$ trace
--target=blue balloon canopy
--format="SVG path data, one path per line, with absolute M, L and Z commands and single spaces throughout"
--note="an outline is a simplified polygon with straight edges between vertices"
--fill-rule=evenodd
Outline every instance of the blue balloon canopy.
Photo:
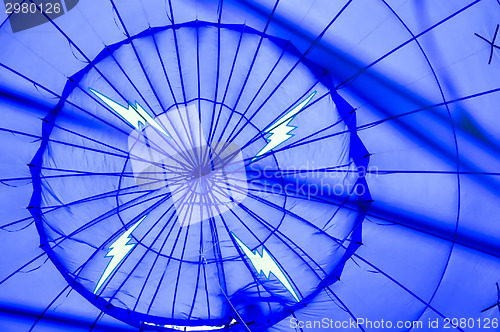
M 273 3 L 241 0 L 177 1 L 51 1 L 41 4 L 28 0 L 7 5 L 1 21 L 0 88 L 1 135 L 0 190 L 1 196 L 0 321 L 1 331 L 298 331 L 331 329 L 370 331 L 385 329 L 400 331 L 444 329 L 467 331 L 499 327 L 500 229 L 497 225 L 499 212 L 500 134 L 496 112 L 500 90 L 500 2 L 492 0 L 434 2 L 414 0 L 314 1 L 279 0 Z

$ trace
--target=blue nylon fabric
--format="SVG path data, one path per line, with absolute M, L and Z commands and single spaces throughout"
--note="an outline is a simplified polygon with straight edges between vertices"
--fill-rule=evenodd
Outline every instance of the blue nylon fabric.
M 243 1 L 152 1 L 81 2 L 58 19 L 22 32 L 12 33 L 5 12 L 0 18 L 0 111 L 2 115 L 0 159 L 0 248 L 5 254 L 0 259 L 0 325 L 4 331 L 135 330 L 145 321 L 161 324 L 218 325 L 245 320 L 251 330 L 298 331 L 289 319 L 345 321 L 358 318 L 389 321 L 455 318 L 498 319 L 499 232 L 498 221 L 499 134 L 497 117 L 499 64 L 498 38 L 493 42 L 499 19 L 499 1 L 304 1 L 255 2 Z M 218 122 L 218 130 L 209 137 L 215 141 L 231 138 L 241 147 L 246 162 L 265 145 L 269 135 L 259 134 L 270 122 L 313 91 L 318 92 L 307 108 L 292 121 L 294 136 L 281 147 L 292 146 L 247 166 L 250 194 L 236 209 L 221 214 L 203 232 L 199 224 L 173 229 L 171 242 L 163 247 L 151 244 L 155 235 L 167 235 L 155 227 L 149 241 L 138 245 L 97 297 L 91 292 L 110 258 L 105 255 L 110 244 L 144 214 L 150 223 L 139 226 L 132 242 L 144 235 L 151 224 L 173 216 L 175 208 L 166 188 L 155 193 L 136 186 L 126 138 L 134 129 L 111 112 L 88 91 L 90 86 L 123 104 L 137 102 L 156 116 L 186 103 L 204 111 L 203 130 Z M 283 195 L 261 193 L 265 187 L 283 188 L 287 183 L 324 184 L 325 177 L 302 178 L 281 172 L 284 167 L 301 166 L 309 159 L 320 165 L 337 166 L 350 161 L 356 176 L 343 178 L 370 189 L 363 195 L 303 197 L 292 190 Z M 278 280 L 257 276 L 221 220 L 251 248 L 262 254 L 262 243 L 288 273 L 302 300 L 297 304 Z M 103 213 L 93 227 L 58 246 L 53 241 Z M 221 246 L 201 260 L 200 245 L 212 237 Z M 169 267 L 146 276 L 159 251 L 160 265 Z M 274 176 L 259 183 L 255 169 L 265 169 Z M 148 300 L 134 304 L 144 283 Z M 340 245 L 321 231 L 349 239 Z M 259 216 L 286 235 L 269 231 Z M 232 111 L 234 119 L 222 132 L 224 122 Z M 79 265 L 90 263 L 76 278 Z M 300 58 L 290 77 L 281 81 Z M 108 191 L 99 201 L 88 199 Z M 369 168 L 366 175 L 353 166 Z M 231 329 L 247 331 L 241 323 Z M 238 131 L 251 116 L 250 125 Z M 462 332 L 476 328 L 457 327 Z M 108 174 L 88 176 L 95 171 Z M 50 213 L 51 206 L 63 206 Z
M 131 200 L 133 206 L 137 207 L 137 211 L 130 213 L 128 218 L 116 213 L 116 209 L 110 209 L 113 205 L 112 200 L 114 195 L 110 195 L 107 200 L 92 202 L 91 210 L 103 212 L 94 219 L 89 216 L 90 208 L 82 204 L 82 212 L 77 203 L 74 209 L 75 202 L 80 202 L 88 197 L 94 197 L 100 192 L 112 192 L 116 189 L 116 181 L 112 178 L 108 188 L 106 180 L 99 180 L 99 186 L 93 185 L 89 182 L 81 181 L 79 177 L 72 179 L 55 177 L 48 180 L 41 180 L 40 175 L 57 174 L 57 170 L 52 169 L 56 165 L 59 170 L 70 170 L 80 166 L 80 171 L 87 172 L 95 172 L 102 171 L 114 174 L 114 170 L 122 168 L 120 163 L 113 167 L 115 161 L 107 159 L 105 169 L 95 169 L 94 161 L 90 162 L 88 158 L 94 158 L 94 151 L 99 151 L 95 145 L 87 146 L 87 143 L 83 143 L 83 158 L 80 162 L 73 149 L 80 146 L 73 143 L 73 134 L 67 135 L 66 130 L 81 132 L 81 129 L 72 127 L 73 125 L 64 121 L 59 122 L 57 118 L 61 112 L 61 108 L 58 104 L 45 119 L 42 143 L 40 150 L 32 161 L 32 173 L 34 180 L 34 193 L 30 206 L 42 239 L 43 246 L 47 248 L 47 253 L 69 283 L 86 298 L 108 314 L 137 327 L 144 321 L 151 323 L 162 324 L 191 325 L 220 325 L 229 324 L 234 317 L 247 321 L 251 319 L 256 320 L 251 316 L 246 317 L 241 315 L 255 315 L 254 311 L 245 312 L 249 302 L 268 302 L 277 308 L 273 308 L 262 317 L 261 321 L 253 324 L 262 328 L 271 325 L 287 316 L 293 310 L 314 299 L 317 294 L 325 287 L 337 281 L 341 274 L 342 267 L 361 242 L 361 226 L 366 210 L 366 201 L 370 201 L 368 192 L 365 197 L 358 197 L 361 205 L 359 209 L 360 213 L 353 222 L 352 230 L 345 226 L 346 236 L 351 240 L 350 244 L 345 246 L 346 251 L 337 262 L 332 256 L 332 261 L 325 265 L 316 263 L 319 258 L 312 258 L 318 250 L 307 249 L 309 245 L 316 249 L 320 244 L 324 249 L 333 245 L 320 239 L 311 242 L 309 237 L 304 236 L 305 232 L 318 232 L 320 219 L 316 223 L 314 219 L 295 216 L 294 211 L 300 206 L 306 204 L 303 208 L 308 209 L 312 207 L 316 210 L 323 210 L 327 213 L 330 208 L 322 206 L 321 203 L 305 202 L 303 198 L 296 199 L 288 198 L 286 194 L 282 204 L 279 200 L 266 198 L 263 200 L 257 197 L 260 201 L 242 203 L 242 208 L 246 211 L 252 211 L 266 220 L 268 225 L 274 225 L 276 230 L 268 235 L 260 235 L 260 244 L 272 249 L 271 244 L 267 245 L 267 239 L 274 236 L 274 232 L 278 231 L 284 248 L 280 249 L 280 243 L 272 252 L 277 256 L 289 255 L 295 249 L 281 239 L 285 237 L 293 246 L 298 246 L 301 252 L 296 256 L 311 266 L 303 257 L 314 262 L 321 270 L 312 269 L 314 275 L 308 276 L 308 272 L 299 276 L 294 272 L 287 272 L 288 276 L 295 275 L 294 280 L 300 280 L 303 286 L 297 289 L 312 289 L 302 296 L 304 300 L 297 304 L 283 303 L 283 299 L 274 299 L 273 291 L 268 295 L 262 295 L 257 285 L 258 295 L 252 294 L 255 290 L 246 295 L 244 289 L 249 287 L 256 288 L 252 273 L 249 280 L 248 272 L 253 270 L 247 263 L 246 270 L 242 264 L 230 263 L 235 259 L 233 251 L 231 259 L 224 254 L 218 259 L 213 257 L 214 266 L 220 259 L 226 267 L 231 269 L 231 276 L 227 275 L 224 284 L 240 279 L 247 280 L 230 290 L 226 290 L 229 304 L 222 302 L 222 307 L 226 306 L 233 310 L 239 310 L 238 314 L 231 312 L 226 314 L 218 312 L 220 292 L 216 289 L 213 296 L 207 291 L 207 301 L 210 307 L 207 312 L 203 305 L 195 307 L 197 292 L 193 298 L 189 291 L 195 285 L 188 283 L 179 289 L 189 290 L 185 294 L 179 293 L 178 297 L 171 298 L 172 292 L 165 292 L 164 298 L 156 300 L 156 296 L 162 296 L 161 292 L 155 293 L 149 301 L 158 301 L 163 303 L 162 307 L 165 307 L 165 302 L 177 303 L 182 309 L 171 316 L 164 310 L 151 311 L 151 307 L 138 300 L 145 288 L 141 283 L 134 283 L 133 278 L 142 278 L 136 272 L 140 263 L 147 265 L 148 257 L 146 252 L 140 252 L 142 248 L 134 250 L 133 255 L 121 265 L 120 270 L 125 271 L 130 270 L 130 275 L 115 286 L 107 286 L 105 292 L 97 293 L 102 297 L 98 298 L 88 290 L 93 286 L 85 286 L 89 282 L 94 285 L 104 267 L 94 268 L 96 258 L 102 259 L 104 249 L 111 243 L 109 236 L 113 237 L 122 229 L 122 225 L 118 224 L 118 228 L 109 234 L 108 226 L 102 226 L 103 222 L 110 225 L 119 220 L 129 228 L 131 224 L 128 220 L 132 219 L 135 223 L 139 217 L 147 216 L 151 219 L 158 215 L 162 219 L 172 208 L 172 204 L 168 199 L 168 194 L 161 200 L 151 205 L 147 200 L 136 202 Z M 368 154 L 362 143 L 356 135 L 355 124 L 355 113 L 352 113 L 353 108 L 335 92 L 331 97 L 338 110 L 340 118 L 337 122 L 343 121 L 347 124 L 345 132 L 350 134 L 349 151 L 347 155 L 357 166 L 367 167 L 369 158 Z M 132 39 L 146 37 L 153 39 L 156 34 L 173 28 L 181 33 L 186 28 L 192 34 L 206 27 L 211 28 L 216 27 L 221 30 L 226 30 L 238 32 L 247 30 L 255 36 L 268 37 L 242 26 L 219 26 L 203 22 L 195 22 L 158 30 L 147 30 Z M 94 62 L 81 72 L 77 74 L 68 82 L 64 95 L 70 97 L 67 99 L 76 104 L 83 102 L 77 98 L 73 99 L 71 95 L 78 85 L 87 85 L 77 81 L 79 77 L 91 76 L 90 70 L 101 65 L 101 58 L 104 63 L 107 59 L 98 55 L 98 61 Z M 255 236 L 263 231 L 258 229 L 266 225 L 253 222 L 247 218 L 242 220 L 236 213 L 232 216 L 226 213 L 221 219 L 224 224 L 229 223 L 229 229 L 235 232 L 242 231 L 241 226 L 231 225 L 231 217 L 235 217 Z M 186 264 L 201 264 L 195 260 L 200 249 L 208 245 L 203 242 L 198 246 L 192 244 L 186 245 L 188 241 L 188 231 L 186 237 L 182 251 L 181 262 L 185 254 L 189 257 L 194 257 Z M 97 140 L 104 143 L 108 146 L 120 147 L 126 149 L 120 141 L 123 135 L 107 137 L 102 137 Z M 182 277 L 190 280 L 198 286 L 202 287 L 200 269 L 193 271 L 188 272 Z M 165 278 L 155 279 L 149 274 L 142 276 L 144 285 L 148 283 L 154 285 L 154 288 L 161 288 Z M 309 71 L 316 72 L 319 79 L 325 82 L 329 88 L 333 88 L 331 81 L 325 80 L 325 74 L 319 76 L 320 70 L 314 64 L 310 64 Z M 158 219 L 151 231 L 155 238 L 154 243 L 164 230 L 159 226 L 161 219 Z M 339 218 L 335 219 L 336 212 L 329 222 L 336 222 L 349 224 L 348 220 L 353 218 L 342 214 Z M 122 44 L 108 47 L 107 52 L 113 52 L 113 57 L 119 58 Z M 276 45 L 282 45 L 291 49 L 290 54 L 298 55 L 297 51 L 284 41 L 274 39 Z M 120 292 L 131 296 L 136 291 L 135 301 L 127 303 L 125 298 L 120 298 Z M 288 154 L 282 162 L 291 166 L 302 161 L 295 161 Z M 297 222 L 309 224 L 313 229 L 301 228 L 301 233 L 297 233 Z M 43 210 L 52 209 L 62 207 L 62 212 L 57 212 L 43 216 Z M 241 134 L 233 140 L 237 143 L 252 139 L 252 136 L 247 137 Z M 70 143 L 62 146 L 52 145 L 48 140 L 55 140 Z M 184 320 L 185 312 L 194 313 L 196 320 Z M 162 246 L 161 249 L 156 249 L 156 253 L 167 254 L 170 249 Z M 335 240 L 334 235 L 322 230 L 323 236 Z M 324 163 L 322 154 L 318 154 L 316 160 L 318 164 Z M 76 226 L 88 228 L 89 232 L 84 231 L 79 234 L 74 232 L 80 230 Z M 286 213 L 280 213 L 280 209 L 284 212 L 291 213 L 291 220 L 284 220 Z M 88 267 L 89 272 L 79 271 L 81 264 Z M 303 77 L 296 80 L 307 80 L 308 71 L 303 71 Z M 280 106 L 266 106 L 270 110 L 280 110 Z M 133 182 L 128 181 L 124 187 L 135 187 Z M 128 202 L 124 200 L 116 205 L 127 206 Z M 90 136 L 95 140 L 95 134 L 82 134 L 82 137 Z M 294 68 L 299 62 L 290 57 Z M 189 239 L 200 237 L 199 232 L 192 235 Z M 299 244 L 296 239 L 302 238 L 308 240 Z M 170 257 L 176 248 L 174 246 L 166 257 Z M 94 252 L 86 250 L 90 247 L 99 249 Z M 212 286 L 209 281 L 205 281 L 205 288 Z M 176 274 L 170 274 L 165 280 L 172 279 Z M 63 203 L 59 197 L 64 197 L 69 203 Z M 269 209 L 266 205 L 272 204 L 276 210 Z M 336 140 L 328 140 L 328 144 L 334 145 Z M 130 169 L 124 164 L 123 169 L 130 173 Z M 173 265 L 172 271 L 177 271 L 179 266 Z M 85 77 L 83 81 L 92 81 L 91 77 Z M 222 130 L 220 134 L 222 138 L 227 130 Z M 345 245 L 341 244 L 336 250 L 343 249 Z M 164 269 L 169 269 L 170 258 Z M 234 128 L 228 127 L 227 132 L 231 129 L 235 132 L 237 126 Z M 75 228 L 71 228 L 68 224 L 76 224 Z M 278 114 L 271 117 L 279 118 L 282 114 Z M 320 86 L 315 83 L 314 87 L 319 90 Z M 287 203 L 290 207 L 286 210 L 283 210 Z M 330 273 L 332 263 L 336 266 Z M 121 290 L 126 282 L 127 289 Z M 112 117 L 110 116 L 109 122 L 114 123 Z M 87 177 L 92 182 L 96 181 L 91 177 Z M 71 188 L 71 192 L 66 192 L 66 188 Z M 174 262 L 180 257 L 172 257 Z M 243 305 L 243 309 L 239 309 L 237 305 Z M 134 82 L 139 79 L 132 79 L 128 82 Z M 59 244 L 58 241 L 67 241 L 63 244 Z M 133 258 L 142 256 L 139 261 Z M 325 149 L 321 149 L 320 153 L 325 153 Z M 84 151 L 90 151 L 89 157 Z M 166 205 L 165 209 L 161 209 L 161 205 Z M 267 116 L 262 121 L 269 121 Z M 64 133 L 58 128 L 65 128 Z M 174 243 L 174 245 L 178 242 L 179 235 Z M 225 241 L 230 241 L 226 234 Z M 220 275 L 212 278 L 221 279 Z M 76 141 L 81 142 L 80 135 Z M 258 202 L 267 203 L 260 206 Z M 88 169 L 83 165 L 90 164 Z M 76 186 L 82 189 L 75 191 Z M 131 52 L 129 48 L 123 52 Z M 126 88 L 118 88 L 120 92 Z M 307 131 L 302 125 L 300 129 Z M 222 141 L 230 139 L 230 135 Z M 239 143 L 244 149 L 246 145 Z M 68 241 L 61 237 L 69 237 Z M 314 276 L 321 279 L 315 281 Z M 257 115 L 258 109 L 252 114 Z M 139 197 L 142 192 L 137 190 Z M 98 118 L 103 118 L 107 115 L 102 115 Z M 98 238 L 103 233 L 103 239 Z M 295 288 L 300 284 L 294 283 Z M 155 210 L 166 211 L 160 213 Z M 340 207 L 346 204 L 345 200 Z M 114 304 L 111 308 L 108 303 Z M 327 111 L 332 113 L 335 109 Z M 97 159 L 102 155 L 97 154 Z M 285 267 L 285 272 L 290 269 Z M 88 94 L 84 89 L 80 90 Z M 312 147 L 315 143 L 309 143 Z M 256 153 L 250 153 L 250 157 Z M 64 156 L 62 159 L 56 156 Z M 44 169 L 50 169 L 47 173 Z M 86 223 L 90 222 L 90 228 Z M 127 264 L 133 264 L 129 268 Z M 258 310 L 264 310 L 261 306 Z M 71 255 L 66 254 L 69 250 Z M 310 133 L 316 130 L 309 130 Z M 329 152 L 333 154 L 333 149 Z M 211 269 L 209 264 L 207 269 Z M 175 292 L 177 296 L 177 286 Z M 213 305 L 214 301 L 218 305 Z M 212 261 L 209 257 L 208 262 Z M 120 178 L 120 187 L 122 186 Z M 354 231 L 353 235 L 349 234 Z M 348 195 L 345 199 L 349 199 Z M 41 200 L 43 196 L 43 204 Z

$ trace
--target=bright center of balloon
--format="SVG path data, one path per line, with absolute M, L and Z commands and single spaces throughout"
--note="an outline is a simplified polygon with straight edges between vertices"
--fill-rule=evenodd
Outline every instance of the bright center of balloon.
M 161 125 L 170 134 L 171 139 L 153 126 L 147 126 L 139 131 L 132 131 L 128 140 L 130 159 L 136 184 L 143 188 L 151 190 L 167 188 L 170 192 L 177 214 L 177 219 L 181 226 L 185 226 L 215 217 L 231 209 L 247 196 L 247 181 L 242 153 L 239 146 L 231 142 L 214 142 L 208 143 L 203 130 L 196 104 L 185 106 L 180 106 L 155 118 L 155 122 Z

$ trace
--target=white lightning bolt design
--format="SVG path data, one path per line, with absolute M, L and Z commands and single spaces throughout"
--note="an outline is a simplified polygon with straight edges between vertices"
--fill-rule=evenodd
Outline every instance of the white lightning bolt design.
M 296 128 L 295 126 L 289 126 L 289 124 L 297 114 L 299 112 L 306 106 L 315 95 L 317 91 L 315 91 L 310 95 L 303 101 L 285 114 L 273 124 L 262 132 L 271 135 L 268 139 L 267 137 L 268 144 L 261 150 L 260 150 L 252 160 L 253 161 L 257 159 L 261 156 L 283 143 L 294 136 L 290 134 L 288 134 Z
M 106 268 L 96 286 L 94 292 L 95 295 L 106 281 L 137 244 L 138 243 L 132 244 L 127 243 L 131 240 L 130 236 L 131 234 L 147 216 L 144 217 L 127 230 L 114 242 L 108 247 L 108 252 L 104 257 L 111 257 L 111 259 L 106 267 Z
M 269 281 L 270 273 L 272 273 L 276 277 L 291 294 L 297 302 L 299 302 L 299 298 L 295 291 L 290 282 L 276 262 L 269 253 L 265 247 L 262 247 L 262 255 L 260 255 L 256 249 L 253 253 L 250 248 L 243 243 L 234 233 L 231 233 L 241 249 L 245 254 L 248 258 L 255 269 L 259 274 L 262 273 Z
M 123 107 L 123 106 L 102 94 L 95 90 L 91 88 L 88 89 L 110 108 L 119 115 L 127 122 L 139 131 L 141 123 L 145 127 L 148 123 L 167 137 L 171 139 L 171 137 L 164 128 L 149 115 L 140 104 L 136 102 L 135 106 L 129 103 L 128 108 Z

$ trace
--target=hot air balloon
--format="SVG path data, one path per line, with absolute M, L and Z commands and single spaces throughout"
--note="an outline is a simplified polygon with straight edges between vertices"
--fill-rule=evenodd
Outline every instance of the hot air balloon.
M 55 330 L 124 331 L 290 331 L 333 329 L 370 331 L 383 329 L 412 330 L 452 329 L 466 331 L 498 327 L 498 216 L 499 134 L 494 112 L 499 96 L 498 1 L 435 2 L 415 1 L 278 1 L 270 3 L 243 1 L 153 1 L 55 2 L 63 9 L 58 16 L 34 1 L 7 2 L 0 35 L 4 51 L 0 55 L 2 134 L 0 185 L 2 192 L 2 239 L 0 324 L 5 331 L 51 331 Z

